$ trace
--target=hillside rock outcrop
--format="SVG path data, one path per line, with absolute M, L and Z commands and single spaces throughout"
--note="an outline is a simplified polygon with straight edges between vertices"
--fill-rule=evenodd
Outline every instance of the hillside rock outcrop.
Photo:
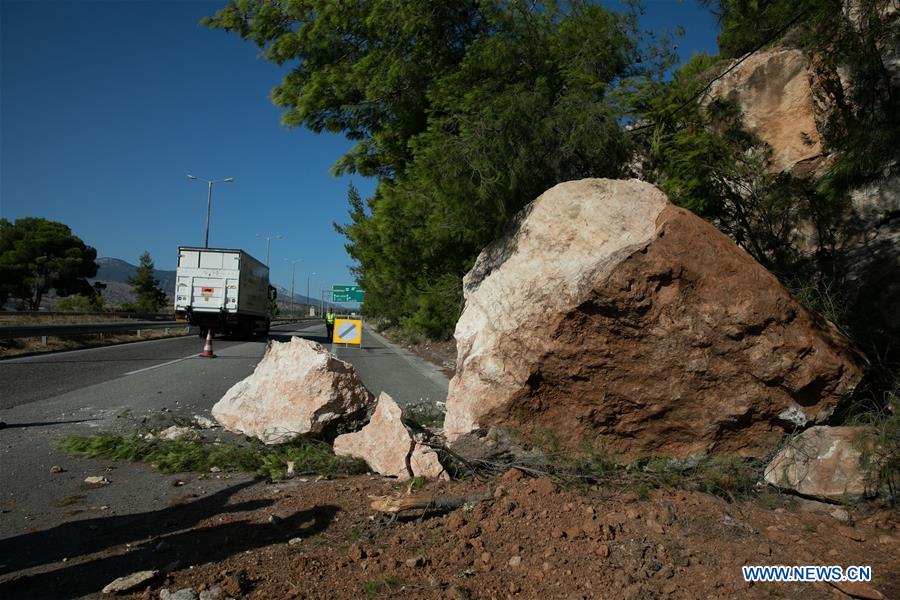
M 336 455 L 364 459 L 371 469 L 377 473 L 402 480 L 422 476 L 430 479 L 447 478 L 434 450 L 417 442 L 409 429 L 402 421 L 402 411 L 393 399 L 383 391 L 378 398 L 375 410 L 369 423 L 359 431 L 338 436 L 334 441 L 333 446 Z
M 331 438 L 338 433 L 354 430 L 366 417 L 374 402 L 374 397 L 365 387 L 350 364 L 340 360 L 318 343 L 296 337 L 285 343 L 270 342 L 265 354 L 251 375 L 233 386 L 212 408 L 212 415 L 226 430 L 257 437 L 267 444 L 283 443 L 305 433 Z
M 754 53 L 741 62 L 723 66 L 722 70 L 734 69 L 712 84 L 703 102 L 719 98 L 735 102 L 744 125 L 771 148 L 771 170 L 814 181 L 825 174 L 835 158 L 825 143 L 826 131 L 846 129 L 854 83 L 847 68 L 829 68 L 820 57 L 809 56 L 797 48 L 776 47 Z M 897 164 L 887 165 L 883 177 L 858 187 L 850 192 L 850 201 L 843 211 L 837 240 L 818 240 L 819 230 L 812 222 L 798 222 L 795 241 L 800 252 L 811 257 L 821 244 L 834 244 L 838 254 L 838 266 L 846 271 L 847 287 L 861 290 L 856 297 L 845 300 L 851 313 L 872 313 L 871 324 L 883 337 L 900 336 L 900 316 L 894 308 L 900 297 L 900 177 Z M 890 44 L 880 49 L 883 64 L 895 90 L 900 82 L 900 45 Z M 860 27 L 858 7 L 849 2 L 847 17 L 854 26 Z M 890 15 L 898 9 L 888 8 Z M 875 162 L 885 157 L 872 157 Z
M 823 109 L 817 110 L 818 102 L 815 92 L 824 93 L 820 86 L 814 86 L 808 61 L 801 49 L 776 48 L 752 54 L 732 71 L 712 84 L 707 98 L 722 98 L 732 101 L 739 107 L 746 128 L 760 137 L 772 150 L 772 167 L 778 171 L 791 171 L 799 175 L 810 175 L 826 164 L 822 136 L 820 132 Z
M 669 203 L 663 192 L 645 182 L 590 179 L 559 184 L 535 200 L 516 218 L 511 232 L 485 249 L 464 279 L 465 308 L 455 330 L 458 350 L 457 372 L 450 384 L 444 431 L 452 443 L 471 431 L 493 427 L 515 429 L 526 436 L 550 429 L 565 446 L 576 447 L 586 439 L 611 451 L 629 454 L 656 453 L 679 456 L 718 451 L 759 457 L 775 445 L 785 430 L 825 421 L 862 376 L 848 342 L 834 326 L 811 315 L 765 269 L 711 225 Z

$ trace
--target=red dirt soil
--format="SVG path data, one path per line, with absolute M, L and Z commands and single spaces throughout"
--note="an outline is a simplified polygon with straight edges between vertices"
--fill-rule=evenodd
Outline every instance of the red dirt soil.
M 427 484 L 424 492 L 461 496 L 487 491 L 491 498 L 444 513 L 413 511 L 394 520 L 371 509 L 369 495 L 402 494 L 403 484 L 369 475 L 319 482 L 292 480 L 276 484 L 258 483 L 235 490 L 223 507 L 186 519 L 180 530 L 179 516 L 205 500 L 187 499 L 158 521 L 164 534 L 148 536 L 147 541 L 107 548 L 102 554 L 75 559 L 55 570 L 0 583 L 2 597 L 34 597 L 44 584 L 75 591 L 92 570 L 101 569 L 102 586 L 117 576 L 170 564 L 171 571 L 131 598 L 158 598 L 163 587 L 173 592 L 188 586 L 198 592 L 218 586 L 235 598 L 649 598 L 848 598 L 836 588 L 826 583 L 744 583 L 741 565 L 872 565 L 873 581 L 860 589 L 889 598 L 900 598 L 900 521 L 896 512 L 881 510 L 857 517 L 853 525 L 844 525 L 828 514 L 832 507 L 818 504 L 815 513 L 801 510 L 807 503 L 776 494 L 765 509 L 759 499 L 730 502 L 708 494 L 678 490 L 655 490 L 645 500 L 628 491 L 561 489 L 548 479 L 534 479 L 512 470 L 493 480 Z

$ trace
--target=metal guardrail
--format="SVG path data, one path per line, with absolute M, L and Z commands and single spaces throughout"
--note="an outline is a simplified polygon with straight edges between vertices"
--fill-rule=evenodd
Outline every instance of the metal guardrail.
M 73 335 L 112 333 L 127 331 L 138 331 L 156 329 L 170 329 L 190 327 L 188 323 L 181 321 L 125 321 L 123 322 L 71 324 L 15 326 L 0 326 L 0 339 L 8 339 L 30 337 L 61 337 Z M 305 322 L 317 320 L 321 320 L 321 317 L 300 317 L 296 318 L 277 318 L 273 320 L 273 324 L 281 324 L 293 322 Z
M 58 336 L 111 333 L 126 331 L 137 331 L 153 329 L 162 329 L 188 327 L 187 323 L 176 321 L 131 321 L 120 323 L 94 323 L 50 325 L 16 326 L 0 327 L 0 338 L 8 339 L 13 338 Z
M 101 317 L 110 317 L 157 321 L 161 319 L 168 320 L 174 319 L 175 315 L 173 312 L 167 313 L 145 313 L 123 312 L 88 312 L 66 311 L 0 311 L 0 317 L 35 317 L 39 318 L 62 317 L 84 316 Z

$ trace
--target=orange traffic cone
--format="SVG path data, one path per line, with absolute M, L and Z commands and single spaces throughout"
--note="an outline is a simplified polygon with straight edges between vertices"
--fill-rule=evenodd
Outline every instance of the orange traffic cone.
M 212 342 L 212 330 L 210 327 L 207 331 L 207 335 L 204 347 L 203 352 L 198 356 L 208 358 L 214 358 L 217 356 L 213 353 Z

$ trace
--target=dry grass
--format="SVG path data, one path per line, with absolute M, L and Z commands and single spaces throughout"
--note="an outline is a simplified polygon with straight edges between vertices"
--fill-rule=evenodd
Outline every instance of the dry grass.
M 6 313 L 0 312 L 0 326 L 22 326 L 68 324 L 103 323 L 109 323 L 120 322 L 130 320 L 126 318 L 112 315 L 80 315 L 76 314 L 68 315 L 57 313 L 37 314 L 24 314 Z
M 188 334 L 188 328 L 184 326 L 177 326 L 169 329 L 167 334 L 165 329 L 156 329 L 142 330 L 140 337 L 133 333 L 104 333 L 102 338 L 97 334 L 87 334 L 74 336 L 58 337 L 48 336 L 46 346 L 42 345 L 40 337 L 0 340 L 0 358 L 6 358 L 25 355 L 113 345 L 142 340 L 175 337 L 180 337 Z

